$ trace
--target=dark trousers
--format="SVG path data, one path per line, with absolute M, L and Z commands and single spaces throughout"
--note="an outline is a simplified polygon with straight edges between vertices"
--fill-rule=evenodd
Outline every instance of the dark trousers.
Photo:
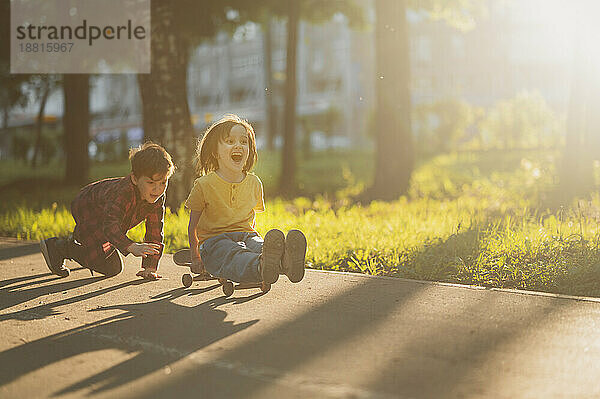
M 123 264 L 120 253 L 114 247 L 112 250 L 107 256 L 88 256 L 92 253 L 95 254 L 99 253 L 98 248 L 89 248 L 77 242 L 73 238 L 67 239 L 66 257 L 77 262 L 82 266 L 109 277 L 119 274 L 123 269 Z
M 66 257 L 75 261 L 82 266 L 107 276 L 114 276 L 120 273 L 123 268 L 123 263 L 120 255 L 115 246 L 108 242 L 102 231 L 95 227 L 89 227 L 96 224 L 88 223 L 89 213 L 88 204 L 81 197 L 85 197 L 86 189 L 83 189 L 73 201 L 71 205 L 71 212 L 76 224 L 72 236 L 67 240 L 66 247 Z

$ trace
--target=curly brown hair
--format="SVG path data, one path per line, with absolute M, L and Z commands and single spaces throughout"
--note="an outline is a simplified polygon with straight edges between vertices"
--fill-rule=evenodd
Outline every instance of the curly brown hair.
M 165 175 L 170 178 L 175 168 L 171 156 L 161 145 L 148 141 L 138 147 L 129 150 L 129 157 L 131 164 L 132 173 L 138 178 L 144 176 L 151 178 L 156 174 Z
M 257 161 L 257 155 L 255 135 L 254 130 L 249 122 L 234 114 L 227 114 L 219 120 L 215 122 L 207 129 L 202 138 L 198 141 L 194 163 L 195 169 L 198 176 L 205 175 L 218 169 L 219 165 L 217 159 L 218 143 L 228 137 L 232 128 L 237 125 L 243 126 L 247 132 L 249 143 L 249 156 L 243 168 L 243 172 L 250 172 Z

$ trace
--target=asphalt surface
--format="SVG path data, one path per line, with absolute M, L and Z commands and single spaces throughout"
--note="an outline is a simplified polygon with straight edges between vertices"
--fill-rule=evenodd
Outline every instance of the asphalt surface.
M 48 273 L 37 243 L 0 239 L 0 398 L 73 397 L 114 398 L 582 398 L 600 398 L 600 304 L 596 299 L 563 297 L 309 270 L 301 283 L 291 284 L 284 275 L 266 295 L 256 289 L 236 292 L 227 299 L 216 282 L 196 282 L 187 290 L 180 282 L 185 269 L 174 265 L 170 256 L 165 256 L 160 269 L 165 278 L 156 282 L 144 282 L 134 275 L 139 269 L 139 259 L 127 256 L 124 273 L 112 278 L 91 277 L 87 270 L 75 269 L 68 278 L 58 278 Z

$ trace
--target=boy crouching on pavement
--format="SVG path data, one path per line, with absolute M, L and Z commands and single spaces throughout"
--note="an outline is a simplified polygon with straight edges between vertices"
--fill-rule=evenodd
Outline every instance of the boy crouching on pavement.
M 135 256 L 142 257 L 142 270 L 136 274 L 145 279 L 154 280 L 161 277 L 157 272 L 158 264 L 163 251 L 163 222 L 165 207 L 165 192 L 174 167 L 170 154 L 160 145 L 152 143 L 145 143 L 141 147 L 130 150 L 129 158 L 131 163 L 132 173 L 124 177 L 106 179 L 89 184 L 81 190 L 71 204 L 71 212 L 76 224 L 72 235 L 65 239 L 54 237 L 40 241 L 41 251 L 50 270 L 58 276 L 67 277 L 71 272 L 64 264 L 64 259 L 70 259 L 89 269 L 109 277 L 119 274 L 123 268 L 122 260 L 116 248 L 124 255 L 131 253 Z M 139 224 L 145 219 L 146 234 L 143 243 L 135 243 L 126 236 L 127 231 Z

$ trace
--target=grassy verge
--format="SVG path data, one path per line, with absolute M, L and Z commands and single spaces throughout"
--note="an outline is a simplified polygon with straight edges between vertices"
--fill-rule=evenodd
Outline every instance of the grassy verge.
M 549 208 L 556 183 L 557 153 L 552 151 L 527 151 L 495 152 L 442 155 L 422 163 L 415 171 L 409 195 L 391 203 L 377 202 L 362 206 L 351 203 L 347 194 L 360 191 L 371 173 L 367 166 L 370 155 L 360 153 L 320 154 L 300 167 L 299 181 L 306 186 L 334 188 L 337 195 L 320 195 L 308 189 L 307 196 L 288 201 L 277 198 L 267 199 L 267 211 L 257 217 L 257 228 L 263 234 L 271 227 L 303 229 L 309 240 L 308 260 L 312 268 L 361 272 L 371 274 L 499 287 L 518 288 L 578 295 L 600 296 L 600 197 L 592 192 L 588 198 L 573 198 L 565 208 Z M 32 239 L 64 234 L 73 228 L 73 221 L 63 203 L 38 209 L 30 206 L 18 206 L 0 214 L 0 234 Z M 187 213 L 180 208 L 176 213 L 167 212 L 165 229 L 165 242 L 169 251 L 186 246 Z M 265 157 L 257 172 L 264 180 L 267 193 L 274 191 L 275 177 L 266 172 L 277 169 L 277 159 Z M 130 231 L 131 238 L 140 240 L 143 235 L 143 225 Z
M 69 207 L 72 200 L 79 190 L 79 187 L 71 187 L 63 185 L 64 165 L 60 163 L 52 163 L 34 169 L 25 162 L 0 161 L 0 213 L 10 212 L 20 208 L 40 210 L 50 208 L 54 205 Z M 371 164 L 372 154 L 364 151 L 342 151 L 333 151 L 316 153 L 308 160 L 299 155 L 299 165 L 297 173 L 297 181 L 302 194 L 308 197 L 323 195 L 331 196 L 358 181 L 368 181 L 372 175 L 373 169 Z M 263 181 L 266 198 L 272 198 L 276 195 L 279 176 L 280 154 L 262 151 L 254 171 Z M 129 161 L 125 160 L 119 162 L 91 164 L 89 182 L 108 177 L 123 176 L 129 173 L 130 169 Z

